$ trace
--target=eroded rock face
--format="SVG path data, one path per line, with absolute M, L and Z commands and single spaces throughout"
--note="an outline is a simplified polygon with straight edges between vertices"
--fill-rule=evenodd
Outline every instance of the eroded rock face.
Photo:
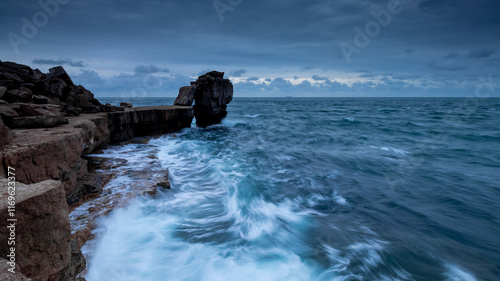
M 0 115 L 0 149 L 9 144 L 13 136 L 11 130 L 6 126 L 4 124 Z
M 196 89 L 196 85 L 191 85 L 193 86 L 188 86 L 182 87 L 179 89 L 179 93 L 175 101 L 174 100 L 174 105 L 183 106 L 192 106 L 195 97 Z
M 10 269 L 12 270 L 10 266 L 9 265 L 9 261 L 3 258 L 0 258 L 0 280 L 3 281 L 30 281 L 30 280 L 20 273 L 20 269 L 18 265 L 16 265 L 16 266 L 13 273 L 8 271 Z
M 71 232 L 67 206 L 65 198 L 65 192 L 61 182 L 50 180 L 28 185 L 16 182 L 16 204 L 15 213 L 16 251 L 16 262 L 19 266 L 22 274 L 35 281 L 58 280 L 70 263 L 71 259 L 70 244 L 70 236 Z M 8 216 L 8 188 L 2 188 L 0 192 L 0 220 L 7 221 Z M 0 241 L 7 241 L 11 231 L 3 226 L 0 230 Z M 7 243 L 0 243 L 0 256 L 6 257 L 10 250 Z M 1 186 L 8 186 L 8 179 L 0 179 Z
M 194 97 L 195 104 L 194 107 L 197 127 L 205 127 L 211 125 L 220 123 L 227 114 L 226 108 L 228 103 L 230 103 L 233 97 L 233 86 L 229 79 L 223 79 L 224 73 L 222 72 L 213 71 L 201 76 L 194 82 L 191 82 L 191 86 L 184 87 L 179 90 L 179 94 L 174 104 L 190 106 Z
M 228 103 L 230 103 L 233 97 L 233 86 L 229 79 L 223 79 L 224 72 L 213 71 L 199 77 L 196 83 L 197 88 L 195 96 L 195 117 L 197 126 L 202 127 L 220 123 L 227 114 L 226 108 Z

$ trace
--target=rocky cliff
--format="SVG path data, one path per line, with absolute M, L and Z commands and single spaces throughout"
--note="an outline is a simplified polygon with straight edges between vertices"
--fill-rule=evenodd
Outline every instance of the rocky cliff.
M 85 260 L 80 250 L 82 243 L 81 235 L 71 235 L 68 214 L 68 206 L 99 194 L 109 177 L 95 173 L 89 173 L 89 164 L 86 155 L 114 143 L 125 141 L 141 136 L 170 133 L 190 126 L 195 113 L 191 106 L 164 106 L 133 108 L 131 104 L 123 103 L 122 107 L 100 104 L 90 91 L 79 85 L 75 86 L 69 76 L 62 67 L 51 68 L 47 74 L 16 63 L 0 62 L 0 184 L 2 192 L 0 196 L 0 220 L 7 221 L 7 205 L 8 167 L 15 168 L 16 202 L 16 237 L 18 245 L 16 249 L 16 274 L 6 271 L 0 272 L 0 280 L 24 280 L 22 275 L 35 280 L 84 280 L 76 277 L 85 267 Z M 6 242 L 11 232 L 3 226 L 0 231 L 0 252 L 4 259 L 11 250 Z M 149 188 L 138 192 L 153 194 L 155 189 Z M 155 187 L 163 179 L 157 179 L 149 185 Z

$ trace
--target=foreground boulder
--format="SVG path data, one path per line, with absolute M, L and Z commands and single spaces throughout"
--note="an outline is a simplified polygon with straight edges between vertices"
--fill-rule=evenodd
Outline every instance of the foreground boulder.
M 26 185 L 15 181 L 16 191 L 15 220 L 15 261 L 23 275 L 34 280 L 67 280 L 75 276 L 64 276 L 71 261 L 70 236 L 71 231 L 64 189 L 61 182 L 50 180 L 34 184 Z M 8 191 L 5 187 L 0 194 L 0 219 L 5 222 L 9 219 L 8 204 Z M 0 241 L 8 241 L 11 230 L 3 226 L 0 230 Z M 3 258 L 10 254 L 10 247 L 5 243 L 0 243 L 0 253 Z M 8 187 L 8 179 L 0 179 L 0 185 Z
M 227 105 L 232 101 L 233 95 L 233 86 L 229 79 L 223 79 L 224 73 L 222 72 L 213 71 L 201 76 L 194 82 L 191 82 L 191 86 L 182 87 L 179 91 L 179 95 L 174 102 L 174 105 L 191 106 L 194 98 L 195 105 L 194 106 L 197 127 L 204 127 L 220 123 L 227 114 Z

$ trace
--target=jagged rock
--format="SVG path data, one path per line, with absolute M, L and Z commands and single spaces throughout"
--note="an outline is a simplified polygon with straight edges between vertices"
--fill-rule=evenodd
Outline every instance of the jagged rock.
M 194 104 L 196 122 L 197 126 L 202 127 L 220 123 L 227 114 L 226 107 L 227 109 L 227 104 L 231 102 L 233 95 L 233 86 L 229 79 L 223 79 L 224 72 L 212 71 L 198 78 L 196 82 L 195 105 Z
M 120 105 L 121 107 L 128 108 L 132 108 L 133 106 L 133 104 L 131 103 L 125 102 L 121 102 Z
M 11 263 L 7 260 L 3 258 L 0 258 L 0 280 L 3 281 L 31 281 L 31 279 L 29 279 L 20 273 L 20 269 L 18 265 L 16 264 L 14 268 L 14 273 L 7 271 L 12 268 Z
M 59 98 L 55 97 L 53 98 L 48 98 L 48 104 L 56 105 L 61 107 L 63 106 Z
M 25 83 L 21 85 L 21 88 L 26 88 L 32 91 L 35 89 L 35 84 L 31 83 Z
M 196 85 L 191 85 L 193 86 L 186 86 L 179 89 L 179 93 L 175 101 L 174 100 L 174 105 L 185 106 L 192 106 L 195 97 L 196 89 Z
M 9 144 L 13 136 L 11 130 L 7 127 L 5 126 L 1 117 L 0 115 L 0 149 Z
M 2 105 L 4 100 L 11 103 L 16 102 L 32 102 L 36 104 L 53 104 L 63 106 L 67 104 L 77 109 L 74 111 L 70 107 L 65 114 L 78 114 L 79 112 L 92 113 L 99 113 L 101 104 L 91 92 L 80 85 L 76 86 L 63 68 L 59 66 L 50 69 L 49 74 L 45 74 L 37 69 L 33 70 L 28 66 L 23 65 L 10 62 L 1 62 L 0 67 L 0 96 Z M 65 103 L 61 105 L 61 100 Z
M 49 98 L 44 96 L 39 95 L 35 95 L 32 97 L 32 101 L 36 104 L 48 104 L 49 102 Z
M 10 119 L 7 124 L 11 128 L 49 128 L 68 123 L 68 121 L 65 117 L 61 116 L 46 115 L 44 116 L 37 116 L 15 117 Z
M 64 95 L 63 100 L 66 103 L 72 106 L 77 106 L 78 100 L 77 94 L 76 94 L 72 91 L 70 91 Z
M 66 268 L 59 277 L 59 280 L 65 280 L 86 281 L 82 278 L 73 279 L 86 268 L 86 261 L 84 256 L 81 251 L 81 247 L 77 240 L 72 239 L 70 242 L 70 247 L 71 257 L 70 262 Z
M 60 98 L 62 97 L 69 92 L 70 89 L 69 88 L 67 82 L 62 79 L 59 79 L 55 78 L 57 79 L 52 79 L 49 81 L 50 85 L 50 90 L 49 90 L 52 95 Z
M 0 117 L 6 118 L 3 120 L 14 117 L 18 117 L 19 115 L 15 109 L 14 109 L 12 104 L 7 104 L 3 105 L 4 104 L 0 105 Z
M 37 80 L 41 80 L 46 78 L 46 74 L 42 73 L 39 69 L 35 69 L 33 72 L 33 77 Z
M 31 100 L 32 96 L 32 94 L 30 90 L 26 89 L 20 90 L 14 89 L 6 92 L 2 98 L 3 99 L 10 103 L 17 102 L 27 102 Z
M 24 103 L 19 103 L 17 104 L 12 104 L 13 108 L 22 116 L 62 116 L 60 112 L 60 108 L 59 106 L 51 105 L 40 105 Z
M 120 107 L 114 106 L 108 103 L 102 106 L 101 107 L 102 111 L 106 112 L 110 112 L 123 111 L 125 110 L 124 107 Z
M 23 82 L 23 80 L 17 75 L 13 73 L 7 73 L 7 72 L 2 74 L 3 78 L 2 80 L 4 80 L 11 81 L 11 85 L 14 87 L 20 87 L 20 86 Z
M 91 103 L 89 101 L 85 96 L 84 94 L 78 94 L 76 95 L 77 99 L 77 106 L 83 108 L 92 107 L 95 106 Z
M 12 89 L 14 86 L 14 82 L 11 80 L 9 80 L 1 79 L 1 76 L 0 79 L 0 86 L 5 87 L 8 89 Z
M 22 274 L 35 281 L 60 280 L 58 276 L 66 269 L 71 259 L 70 244 L 70 237 L 71 231 L 67 205 L 62 183 L 54 180 L 50 180 L 28 185 L 16 182 L 16 203 L 15 216 L 17 220 L 15 225 L 16 241 L 23 241 L 16 244 L 16 262 L 19 266 Z M 7 188 L 1 188 L 0 193 L 0 219 L 6 222 L 9 217 L 7 196 L 9 196 Z M 0 241 L 7 241 L 11 231 L 6 227 L 1 227 L 0 232 Z M 6 257 L 10 250 L 7 243 L 0 243 L 0 256 Z M 1 186 L 7 186 L 7 179 L 0 179 Z
M 63 80 L 69 85 L 74 85 L 74 84 L 70 77 L 66 72 L 62 66 L 58 66 L 50 69 L 49 68 L 50 78 L 58 78 Z
M 8 90 L 7 87 L 1 86 L 0 87 L 0 98 L 2 98 L 7 91 Z
M 81 109 L 68 104 L 65 104 L 62 109 L 62 111 L 68 115 L 72 115 L 77 116 L 81 113 Z

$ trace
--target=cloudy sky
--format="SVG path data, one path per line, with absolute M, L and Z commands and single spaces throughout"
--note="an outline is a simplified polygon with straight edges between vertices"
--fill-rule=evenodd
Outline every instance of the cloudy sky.
M 103 1 L 91 0 L 2 0 L 0 4 L 0 60 L 22 63 L 46 72 L 52 66 L 63 65 L 76 83 L 84 85 L 98 96 L 176 96 L 179 87 L 187 85 L 199 75 L 210 70 L 223 71 L 235 84 L 235 96 L 456 96 L 500 96 L 500 0 L 247 0 L 146 0 L 142 1 L 126 0 Z

